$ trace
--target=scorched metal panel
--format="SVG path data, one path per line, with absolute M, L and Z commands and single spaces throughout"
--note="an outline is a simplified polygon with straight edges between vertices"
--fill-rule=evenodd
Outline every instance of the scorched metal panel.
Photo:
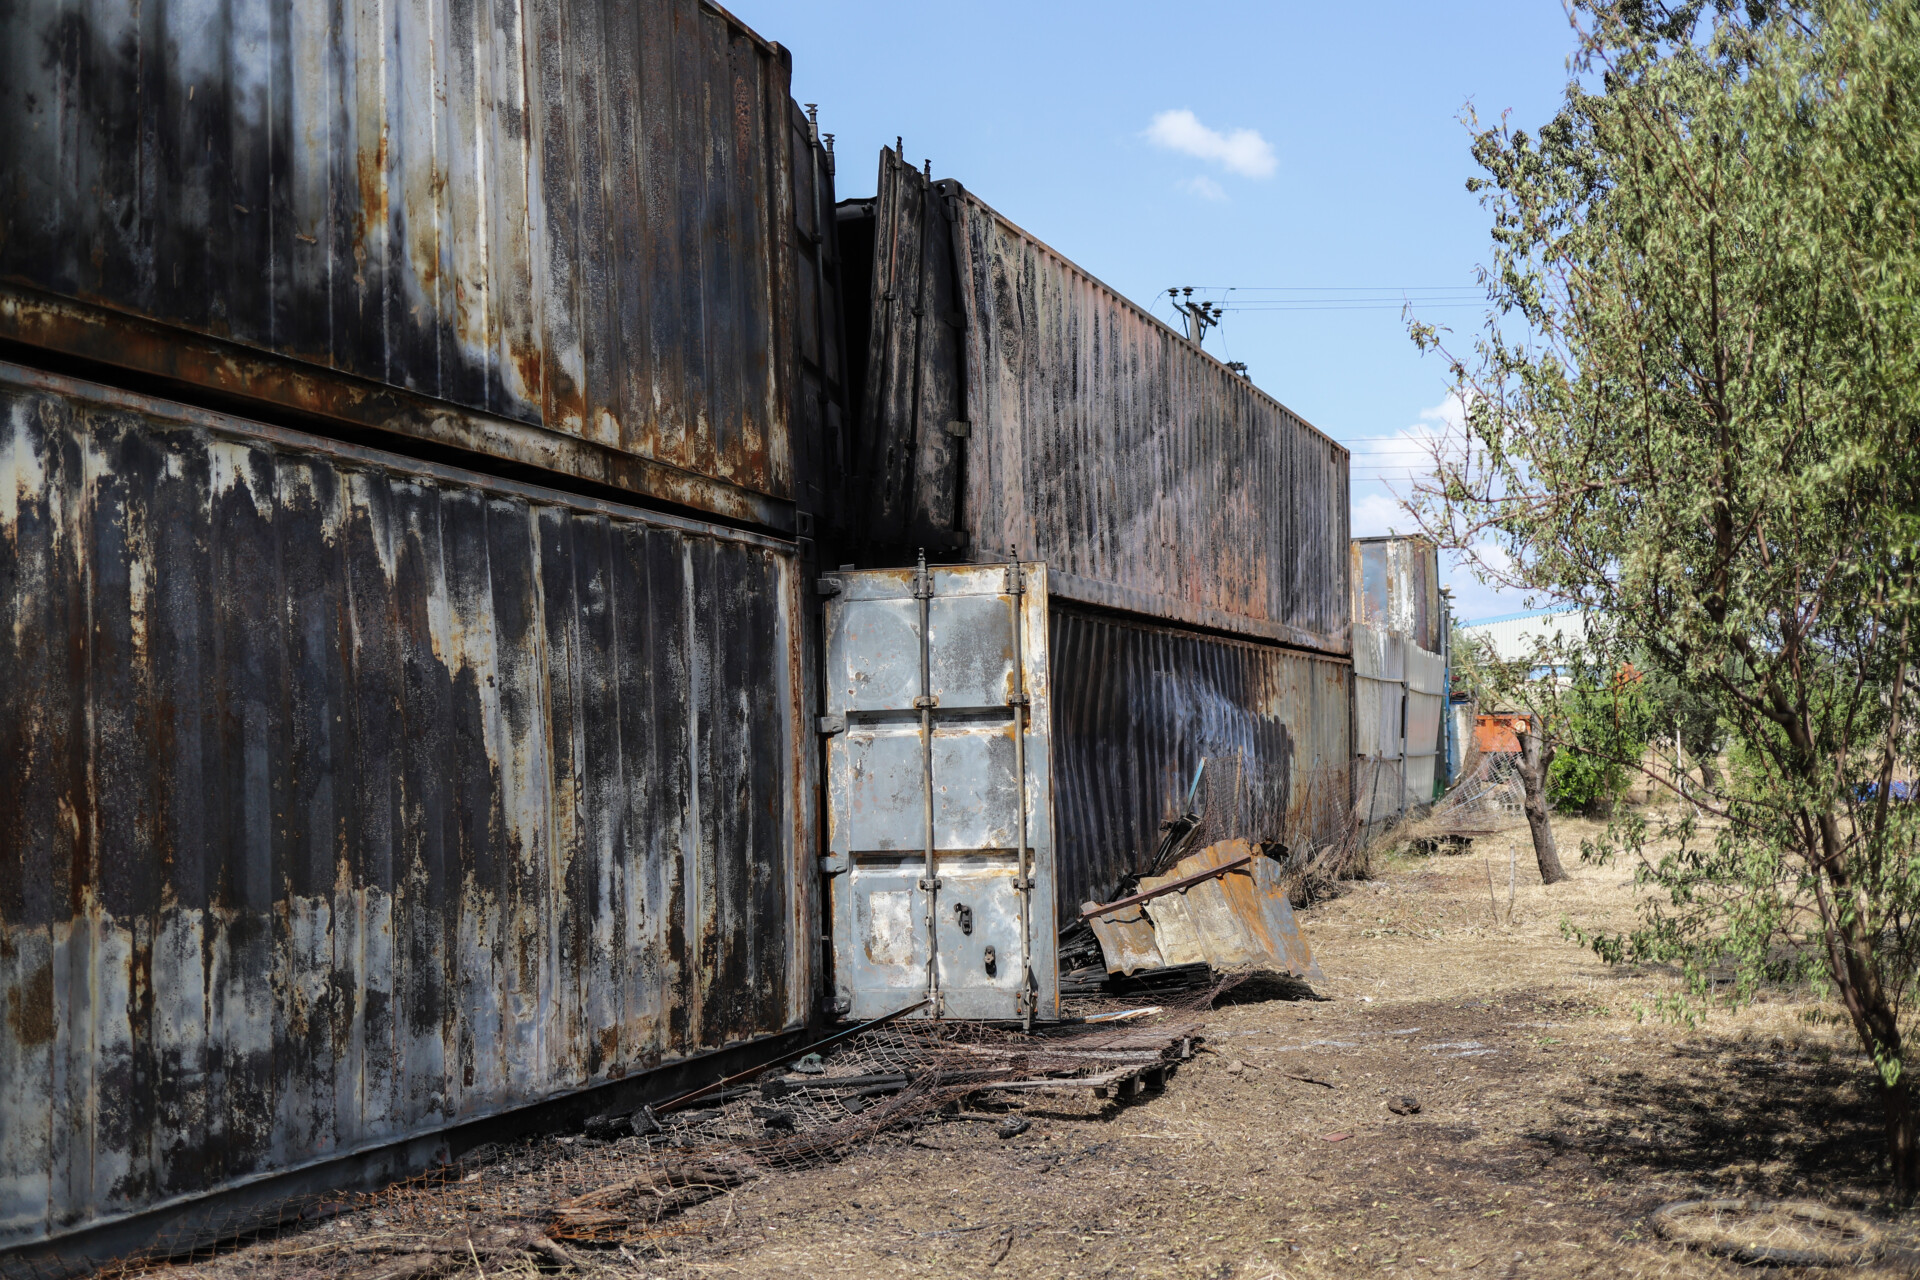
M 790 544 L 402 459 L 11 366 L 0 366 L 0 706 L 0 1072 L 0 1250 L 317 1160 L 376 1147 L 800 1024 L 807 1014 L 814 915 L 805 860 L 813 825 L 797 564 Z
M 926 997 L 920 1016 L 1050 1020 L 1059 1017 L 1054 924 L 1054 855 L 1049 718 L 1052 696 L 1047 657 L 1047 575 L 1043 565 L 837 572 L 825 614 L 829 855 L 837 1001 L 854 1020 L 883 1016 Z
M 1354 590 L 1353 623 L 1408 636 L 1412 644 L 1436 654 L 1444 647 L 1444 615 L 1441 603 L 1437 548 L 1425 538 L 1390 536 L 1358 539 L 1352 541 L 1350 574 Z
M 890 149 L 883 152 L 876 198 L 842 204 L 843 244 L 871 245 L 870 334 L 850 374 L 861 383 L 855 505 L 868 514 L 861 563 L 900 563 L 922 545 L 985 562 L 1014 553 L 1048 562 L 1053 596 L 1328 652 L 1348 652 L 1348 452 L 1225 365 L 953 183 L 930 181 Z
M 749 519 L 780 520 L 764 499 L 794 499 L 792 413 L 806 328 L 798 314 L 820 266 L 794 248 L 817 244 L 819 208 L 795 208 L 796 156 L 816 148 L 789 102 L 790 56 L 704 0 L 425 0 L 396 4 L 251 4 L 238 0 L 122 0 L 90 5 L 22 0 L 0 22 L 0 333 L 351 423 L 395 430 Z M 833 349 L 811 356 L 819 368 L 839 362 Z
M 1054 741 L 1057 862 L 1063 917 L 1085 900 L 1109 901 L 1122 877 L 1147 871 L 1164 823 L 1185 812 L 1197 768 L 1204 759 L 1212 770 L 1233 761 L 1241 780 L 1217 793 L 1232 798 L 1233 815 L 1207 814 L 1207 838 L 1279 843 L 1300 852 L 1338 837 L 1349 809 L 1349 663 L 1338 659 L 1055 605 L 1050 614 L 1050 648 L 1054 674 Z

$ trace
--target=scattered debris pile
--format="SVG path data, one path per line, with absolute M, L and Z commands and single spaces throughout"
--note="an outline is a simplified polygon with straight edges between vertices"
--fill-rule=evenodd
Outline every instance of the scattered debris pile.
M 1401 832 L 1402 837 L 1423 853 L 1458 854 L 1468 852 L 1475 838 L 1493 835 L 1518 825 L 1523 819 L 1524 792 L 1517 771 L 1517 755 L 1506 752 L 1474 752 L 1458 780 L 1421 820 Z
M 1248 834 L 1260 826 L 1253 817 L 1244 759 L 1236 753 L 1202 760 L 1188 791 L 1185 812 L 1163 824 L 1161 838 L 1141 870 L 1115 884 L 1106 902 L 1084 901 L 1078 916 L 1062 929 L 1058 942 L 1062 994 L 1132 995 L 1205 987 L 1217 973 L 1264 971 L 1298 978 L 1321 976 L 1293 917 L 1292 906 L 1332 895 L 1333 882 L 1353 875 L 1361 864 L 1357 822 L 1349 822 L 1339 838 L 1323 846 L 1289 850 L 1284 843 L 1257 842 Z
M 1123 1101 L 1160 1088 L 1203 1041 L 1203 1012 L 1239 979 L 1230 978 L 1161 1005 L 1128 1009 L 1102 1004 L 1079 1008 L 1074 1020 L 1031 1032 L 977 1023 L 902 1020 L 864 1027 L 801 1055 L 656 1107 L 594 1117 L 582 1132 L 475 1150 L 459 1161 L 375 1194 L 287 1205 L 282 1226 L 322 1219 L 316 1225 L 201 1259 L 196 1275 L 281 1280 L 312 1275 L 411 1280 L 468 1271 L 590 1269 L 638 1246 L 651 1250 L 684 1230 L 672 1221 L 682 1210 L 738 1188 L 771 1170 L 809 1166 L 841 1157 L 887 1133 L 946 1123 L 984 1123 L 1009 1140 L 1029 1129 L 1022 1108 L 1047 1095 L 1075 1091 Z M 159 1263 L 131 1263 L 121 1273 L 145 1273 Z

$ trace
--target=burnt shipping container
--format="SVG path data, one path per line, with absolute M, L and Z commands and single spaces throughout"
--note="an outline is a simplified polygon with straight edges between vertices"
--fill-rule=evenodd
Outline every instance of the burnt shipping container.
M 1056 600 L 1049 614 L 1056 880 L 1061 924 L 1077 915 L 1083 902 L 1110 900 L 1124 877 L 1146 871 L 1165 822 L 1195 806 L 1203 822 L 1200 841 L 1239 837 L 1305 854 L 1341 834 L 1350 805 L 1349 663 L 1341 659 L 1093 610 Z
M 841 393 L 831 162 L 789 93 L 790 57 L 707 0 L 540 0 L 535 4 L 250 5 L 231 0 L 90 4 L 28 0 L 9 6 L 0 35 L 0 341 L 156 378 L 169 395 L 337 434 L 357 430 L 399 433 L 427 446 L 551 472 L 791 533 L 799 511 L 817 510 L 821 469 L 838 467 Z
M 851 382 L 857 389 L 852 473 L 842 499 L 855 536 L 844 552 L 861 565 L 909 564 L 917 546 L 954 560 L 992 561 L 1012 553 L 1048 564 L 1054 597 L 1333 654 L 1351 652 L 1347 580 L 1349 452 L 1185 338 L 1015 225 L 953 181 L 930 181 L 891 150 L 882 153 L 876 197 L 842 202 L 839 212 Z
M 346 1158 L 388 1151 L 388 1175 L 433 1156 L 421 1137 L 803 1025 L 809 1012 L 820 910 L 813 886 L 816 744 L 804 724 L 814 679 L 792 543 L 505 481 L 13 365 L 0 365 L 0 772 L 0 1200 L 0 1272 L 35 1256 L 84 1257 L 85 1231 Z
M 1350 549 L 1354 626 L 1355 805 L 1362 822 L 1372 827 L 1433 802 L 1448 784 L 1446 705 L 1448 690 L 1449 616 L 1440 584 L 1436 545 L 1422 537 L 1387 536 L 1354 539 Z

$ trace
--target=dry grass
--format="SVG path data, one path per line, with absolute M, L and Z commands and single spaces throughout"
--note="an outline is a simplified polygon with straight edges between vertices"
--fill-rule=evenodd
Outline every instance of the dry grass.
M 1671 974 L 1613 971 L 1562 937 L 1561 920 L 1618 928 L 1633 919 L 1628 872 L 1578 864 L 1578 840 L 1596 826 L 1569 820 L 1558 825 L 1572 881 L 1541 888 L 1523 831 L 1487 837 L 1459 857 L 1380 856 L 1373 880 L 1301 914 L 1326 976 L 1322 1001 L 1281 998 L 1283 988 L 1241 989 L 1211 1019 L 1207 1054 L 1142 1103 L 1033 1101 L 1029 1132 L 1002 1142 L 988 1123 L 927 1124 L 811 1170 L 769 1173 L 688 1210 L 644 1246 L 576 1251 L 583 1270 L 631 1277 L 1128 1276 L 1314 1280 L 1367 1275 L 1731 1277 L 1747 1269 L 1655 1239 L 1646 1216 L 1670 1199 L 1739 1194 L 1800 1196 L 1869 1214 L 1902 1246 L 1914 1236 L 1882 1200 L 1874 1097 L 1859 1055 L 1826 1010 L 1794 991 L 1693 1028 L 1639 1020 L 1635 1007 L 1671 988 Z M 269 1254 L 299 1245 L 289 1237 L 193 1269 L 205 1277 L 277 1272 Z M 1877 1269 L 1822 1274 L 1909 1274 L 1899 1249 Z M 1396 1115 L 1387 1104 L 1406 1094 L 1419 1100 L 1418 1114 Z

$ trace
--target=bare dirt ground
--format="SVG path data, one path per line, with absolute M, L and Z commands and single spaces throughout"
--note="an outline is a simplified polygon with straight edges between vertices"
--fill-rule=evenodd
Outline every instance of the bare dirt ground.
M 1388 859 L 1342 897 L 1301 914 L 1326 979 L 1311 999 L 1268 983 L 1238 989 L 1209 1018 L 1205 1050 L 1161 1091 L 1129 1104 L 1051 1097 L 1023 1109 L 1032 1128 L 1004 1141 L 989 1123 L 934 1123 L 883 1138 L 836 1164 L 765 1175 L 665 1222 L 641 1244 L 574 1252 L 592 1273 L 644 1277 L 1202 1277 L 1241 1280 L 1371 1275 L 1574 1276 L 1731 1276 L 1750 1269 L 1657 1239 L 1646 1216 L 1664 1201 L 1718 1195 L 1794 1196 L 1872 1216 L 1899 1246 L 1876 1267 L 1820 1275 L 1915 1274 L 1908 1219 L 1886 1205 L 1872 1081 L 1845 1028 L 1804 992 L 1775 992 L 1759 1005 L 1688 1028 L 1635 1015 L 1674 982 L 1672 975 L 1609 969 L 1562 934 L 1562 921 L 1616 929 L 1632 922 L 1633 894 L 1628 870 L 1580 865 L 1576 848 L 1591 824 L 1560 823 L 1571 883 L 1541 888 L 1522 834 L 1484 839 L 1466 856 Z M 167 1276 L 283 1273 L 302 1237 L 281 1236 Z M 475 1250 L 471 1265 L 451 1256 L 431 1274 L 492 1273 Z M 1508 920 L 1508 849 L 1518 849 L 1517 883 Z M 396 1270 L 374 1257 L 354 1273 L 370 1280 Z M 1403 1095 L 1418 1100 L 1417 1114 L 1388 1110 Z

